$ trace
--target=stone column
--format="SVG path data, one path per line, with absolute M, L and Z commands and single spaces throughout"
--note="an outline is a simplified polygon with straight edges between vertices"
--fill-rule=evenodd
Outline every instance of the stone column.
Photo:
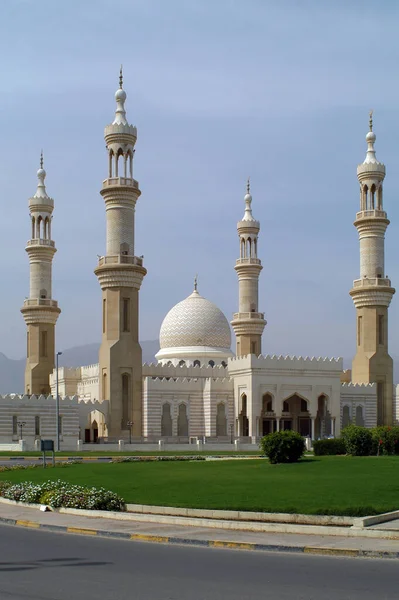
M 276 417 L 276 430 L 277 432 L 280 431 L 280 417 Z
M 314 440 L 315 436 L 315 417 L 311 417 L 311 439 Z

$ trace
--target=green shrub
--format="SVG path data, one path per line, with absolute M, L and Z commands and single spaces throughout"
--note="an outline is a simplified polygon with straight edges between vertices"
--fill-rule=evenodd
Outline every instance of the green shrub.
M 342 438 L 344 441 L 347 454 L 354 456 L 368 456 L 372 453 L 373 447 L 373 439 L 371 430 L 364 427 L 353 425 L 349 425 L 342 430 Z
M 313 448 L 315 456 L 334 455 L 346 455 L 346 450 L 345 441 L 341 438 L 335 438 L 333 439 L 324 439 L 318 440 L 313 442 Z
M 371 429 L 372 437 L 372 454 L 377 455 L 377 454 L 392 455 L 399 454 L 399 427 L 380 426 L 375 428 Z
M 260 446 L 263 452 L 269 459 L 270 463 L 274 464 L 279 463 L 286 463 L 297 462 L 302 456 L 305 450 L 305 444 L 304 440 L 300 434 L 290 430 L 271 433 L 261 439 Z

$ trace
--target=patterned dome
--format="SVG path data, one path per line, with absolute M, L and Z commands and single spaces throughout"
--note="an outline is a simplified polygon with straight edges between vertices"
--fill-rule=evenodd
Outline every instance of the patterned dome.
M 195 290 L 192 294 L 172 308 L 168 313 L 162 323 L 160 333 L 160 350 L 170 348 L 204 346 L 208 347 L 230 349 L 231 343 L 231 333 L 227 319 L 217 306 L 203 297 Z

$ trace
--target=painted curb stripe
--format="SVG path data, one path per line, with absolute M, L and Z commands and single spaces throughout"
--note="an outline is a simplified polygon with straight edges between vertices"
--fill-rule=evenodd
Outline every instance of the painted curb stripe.
M 225 549 L 236 549 L 240 550 L 284 552 L 313 554 L 358 557 L 380 558 L 399 559 L 399 552 L 387 551 L 363 550 L 339 548 L 329 548 L 306 546 L 292 546 L 238 542 L 223 541 L 219 540 L 206 540 L 161 536 L 146 534 L 132 534 L 120 532 L 82 528 L 48 524 L 42 524 L 37 522 L 26 520 L 12 519 L 4 517 L 0 517 L 0 523 L 17 526 L 44 530 L 55 532 L 123 539 L 141 542 L 151 542 L 169 544 L 175 544 Z
M 337 548 L 309 547 L 304 547 L 304 553 L 311 554 L 335 555 L 344 556 L 350 556 L 355 557 L 360 556 L 360 550 L 354 549 Z
M 82 528 L 74 527 L 67 527 L 66 529 L 67 533 L 72 533 L 86 535 L 97 535 L 99 532 L 96 530 Z
M 16 520 L 15 523 L 16 525 L 25 527 L 36 528 L 40 528 L 40 524 L 39 523 L 27 520 Z

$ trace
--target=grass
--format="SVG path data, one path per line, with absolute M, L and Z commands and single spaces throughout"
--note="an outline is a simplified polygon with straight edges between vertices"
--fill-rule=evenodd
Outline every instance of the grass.
M 136 463 L 103 464 L 97 463 L 74 465 L 64 469 L 38 469 L 0 473 L 0 479 L 16 482 L 28 480 L 36 482 L 59 478 L 76 484 L 102 486 L 120 494 L 129 503 L 160 505 L 168 506 L 298 513 L 311 514 L 362 515 L 377 514 L 399 508 L 399 457 L 318 457 L 303 460 L 298 464 L 271 465 L 265 460 L 252 461 Z

